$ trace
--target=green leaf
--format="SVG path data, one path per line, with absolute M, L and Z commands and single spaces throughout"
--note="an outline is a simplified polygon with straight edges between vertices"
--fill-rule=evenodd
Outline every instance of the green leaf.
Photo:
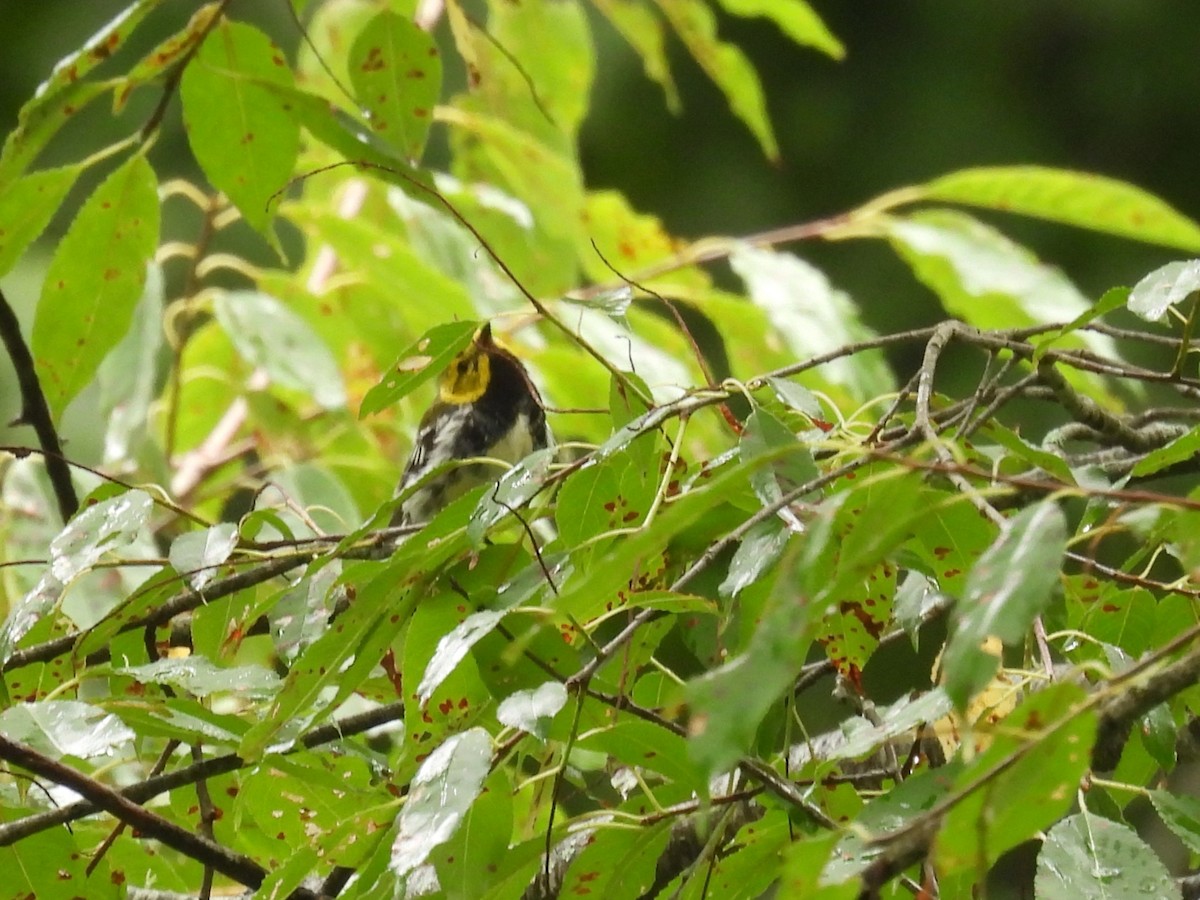
M 433 850 L 451 838 L 458 829 L 479 793 L 489 770 L 492 746 L 488 733 L 481 728 L 474 728 L 451 736 L 425 758 L 412 781 L 406 802 L 397 819 L 398 832 L 391 849 L 391 868 L 400 877 L 406 876 L 425 862 Z
M 576 0 L 528 0 L 519 4 L 491 3 L 487 35 L 473 29 L 471 48 L 459 47 L 478 69 L 478 83 L 472 86 L 481 99 L 481 106 L 532 133 L 567 145 L 559 135 L 573 137 L 587 114 L 594 73 L 596 52 L 582 5 Z
M 991 747 L 961 770 L 951 791 L 966 793 L 949 811 L 939 831 L 936 846 L 937 863 L 947 872 L 965 871 L 976 872 L 987 867 L 1007 851 L 1053 823 L 1075 804 L 1080 781 L 1089 770 L 1091 746 L 1095 738 L 1096 712 L 1085 707 L 1086 693 L 1077 685 L 1063 683 L 1029 695 L 1003 722 Z
M 1078 330 L 1109 313 L 1126 305 L 1130 289 L 1123 287 L 1114 287 L 1106 291 L 1096 303 L 1057 330 L 1046 335 L 1032 337 L 1031 341 L 1037 348 L 1032 361 L 1036 364 L 1046 352 L 1065 336 Z
M 189 584 L 195 589 L 202 588 L 216 577 L 218 568 L 229 558 L 239 539 L 237 527 L 231 523 L 219 523 L 213 527 L 179 535 L 171 544 L 168 555 L 171 565 L 188 579 Z
M 117 717 L 90 704 L 72 700 L 50 700 L 33 703 L 23 703 L 9 708 L 0 713 L 0 733 L 11 739 L 28 744 L 38 751 L 55 759 L 70 757 L 85 759 L 109 756 L 124 748 L 134 737 L 133 732 Z
M 1131 470 L 1131 475 L 1135 477 L 1144 477 L 1192 459 L 1200 450 L 1200 426 L 1195 426 L 1184 434 L 1153 451 L 1136 463 Z
M 364 397 L 359 410 L 360 418 L 382 410 L 410 393 L 422 384 L 442 373 L 458 353 L 467 347 L 479 325 L 475 322 L 453 322 L 434 327 L 402 353 L 380 383 L 369 390 Z
M 708 792 L 705 772 L 692 761 L 685 738 L 657 724 L 626 717 L 622 715 L 615 724 L 595 731 L 579 740 L 576 746 L 583 750 L 599 750 L 625 765 L 659 773 L 671 781 L 704 795 Z
M 1042 502 L 1023 511 L 1008 521 L 1001 536 L 976 562 L 968 578 L 962 601 L 956 609 L 956 627 L 947 645 L 943 660 L 947 691 L 959 711 L 964 710 L 970 698 L 988 683 L 997 670 L 999 659 L 983 649 L 984 642 L 993 636 L 1009 646 L 1022 642 L 1031 624 L 1047 605 L 1058 583 L 1067 537 L 1065 517 L 1054 502 Z
M 573 860 L 564 877 L 559 896 L 566 897 L 592 896 L 597 897 L 644 897 L 653 895 L 650 889 L 655 882 L 655 864 L 666 848 L 670 833 L 670 822 L 660 822 L 652 826 L 633 829 L 601 828 L 590 836 L 586 845 Z
M 468 616 L 451 631 L 440 638 L 426 666 L 416 691 L 418 703 L 426 704 L 432 695 L 476 643 L 492 631 L 508 610 L 482 610 Z
M 1094 174 L 1035 166 L 967 168 L 938 178 L 918 188 L 928 198 L 972 205 L 1030 216 L 1151 243 L 1194 251 L 1200 250 L 1200 226 L 1152 194 L 1121 181 Z
M 747 461 L 765 453 L 772 453 L 777 460 L 772 467 L 757 471 L 751 479 L 755 492 L 762 505 L 767 506 L 781 500 L 785 493 L 798 486 L 816 479 L 820 474 L 810 451 L 784 423 L 762 407 L 756 407 L 747 419 L 739 444 L 739 456 Z
M 752 301 L 766 312 L 780 339 L 784 341 L 796 358 L 804 359 L 837 350 L 846 345 L 873 337 L 874 333 L 862 323 L 850 297 L 832 286 L 825 275 L 814 267 L 792 254 L 739 245 L 730 257 L 730 265 L 746 285 Z M 882 353 L 874 351 L 832 360 L 820 369 L 822 377 L 851 391 L 854 397 L 861 399 L 875 398 L 894 389 L 893 379 Z
M 725 771 L 747 751 L 768 711 L 791 684 L 807 656 L 812 639 L 813 604 L 800 602 L 793 586 L 800 553 L 791 553 L 779 564 L 776 585 L 791 585 L 790 589 L 774 589 L 745 651 L 720 667 L 713 669 L 690 681 L 687 686 L 688 702 L 692 712 L 690 749 L 693 758 L 710 773 Z
M 742 539 L 730 563 L 726 577 L 719 587 L 719 593 L 724 597 L 733 597 L 758 580 L 782 555 L 794 531 L 776 518 L 772 518 L 753 527 Z
M 438 885 L 447 900 L 479 900 L 494 884 L 494 876 L 510 852 L 514 816 L 513 791 L 503 771 L 494 771 L 487 779 L 484 789 L 475 800 L 454 836 L 433 853 L 430 860 L 436 868 Z
M 38 237 L 49 223 L 81 171 L 79 166 L 67 166 L 34 172 L 0 187 L 0 276 L 10 271 L 28 245 Z
M 521 730 L 545 740 L 549 722 L 566 704 L 568 697 L 566 689 L 559 681 L 549 681 L 534 689 L 519 691 L 505 698 L 500 704 L 497 710 L 497 717 L 501 724 Z
M 235 715 L 215 713 L 199 702 L 190 698 L 177 697 L 166 699 L 160 706 L 123 704 L 120 710 L 121 720 L 140 736 L 177 740 L 188 743 L 216 744 L 235 747 L 248 727 L 244 720 Z
M 1022 439 L 1020 435 L 1006 427 L 997 420 L 991 419 L 983 427 L 980 431 L 1025 462 L 1041 469 L 1067 486 L 1076 484 L 1076 479 L 1066 462 L 1062 457 L 1033 445 Z
M 49 77 L 35 91 L 32 99 L 23 106 L 18 117 L 18 126 L 6 138 L 0 157 L 0 186 L 14 182 L 34 160 L 60 128 L 92 100 L 106 91 L 109 87 L 102 83 L 84 81 L 92 70 L 113 55 L 126 41 L 140 23 L 163 0 L 136 0 L 110 20 L 78 49 L 60 60 L 54 67 Z
M 835 59 L 842 59 L 845 55 L 845 48 L 805 0 L 719 0 L 721 6 L 730 14 L 746 17 L 766 17 L 775 23 L 785 35 L 798 45 L 814 47 Z
M 184 28 L 172 34 L 136 63 L 122 79 L 123 85 L 115 89 L 114 111 L 119 112 L 124 108 L 129 97 L 137 87 L 152 82 L 176 66 L 186 62 L 186 58 L 197 42 L 207 34 L 213 21 L 222 13 L 220 0 L 212 0 L 196 10 Z
M 364 587 L 357 589 L 354 601 L 336 619 L 327 631 L 305 649 L 293 664 L 281 689 L 258 723 L 247 732 L 237 752 L 245 759 L 257 759 L 282 732 L 284 740 L 294 738 L 299 731 L 324 715 L 338 704 L 340 694 L 354 691 L 378 661 L 416 603 L 415 593 L 395 570 L 404 568 L 394 560 Z
M 260 666 L 249 665 L 229 667 L 218 667 L 202 655 L 183 658 L 164 658 L 145 665 L 137 666 L 114 667 L 113 672 L 132 677 L 141 684 L 168 684 L 197 697 L 206 697 L 212 694 L 231 694 L 249 700 L 272 696 L 281 679 L 274 672 Z
M 761 84 L 750 62 L 738 47 L 718 40 L 715 13 L 701 0 L 655 0 L 694 59 L 726 97 L 732 111 L 752 132 L 769 160 L 778 162 L 779 150 L 768 116 Z
M 55 417 L 60 419 L 69 401 L 91 381 L 101 362 L 128 329 L 158 242 L 159 214 L 156 177 L 149 164 L 140 155 L 132 157 L 110 174 L 87 200 L 57 248 L 45 277 L 32 332 L 31 348 L 47 401 Z
M 5 872 L 4 897 L 16 900 L 35 897 L 39 900 L 71 900 L 78 897 L 106 897 L 112 894 L 97 894 L 100 889 L 85 873 L 85 860 L 76 839 L 64 828 L 52 828 L 23 839 L 14 844 L 0 848 L 0 870 Z
M 273 213 L 267 206 L 272 197 L 288 185 L 299 149 L 299 126 L 294 112 L 256 80 L 272 82 L 288 88 L 292 85 L 291 71 L 280 49 L 263 33 L 249 25 L 225 19 L 207 38 L 184 72 L 180 87 L 185 127 L 195 157 L 213 185 L 225 193 L 255 229 L 265 234 Z
M 593 4 L 609 21 L 640 57 L 646 76 L 663 89 L 668 110 L 677 115 L 682 108 L 678 92 L 670 72 L 662 20 L 638 0 L 593 0 Z
M 1169 310 L 1181 303 L 1200 289 L 1200 259 L 1169 263 L 1144 276 L 1129 293 L 1127 304 L 1129 310 L 1147 321 L 1159 321 L 1164 318 Z
M 1179 898 L 1180 890 L 1153 849 L 1129 827 L 1083 811 L 1058 822 L 1048 833 L 1038 858 L 1035 891 L 1039 900 L 1078 900 L 1081 896 L 1100 900 L 1121 900 L 1132 897 Z
M 1161 819 L 1192 853 L 1200 852 L 1200 799 L 1188 795 L 1161 790 L 1150 790 L 1148 796 Z
M 917 277 L 938 295 L 947 312 L 981 328 L 1009 328 L 1020 325 L 1054 323 L 1089 312 L 1091 304 L 1059 269 L 1041 263 L 1033 253 L 973 217 L 955 211 L 934 209 L 886 221 L 886 235 Z M 1114 354 L 1114 343 L 1106 337 L 1085 332 L 1067 342 L 1067 346 L 1078 346 L 1081 340 L 1098 352 Z
M 368 121 L 372 130 L 398 147 L 412 160 L 420 159 L 433 118 L 433 111 L 441 91 L 442 65 L 439 51 L 432 37 L 410 20 L 385 10 L 367 23 L 357 36 L 350 51 L 349 72 L 356 99 L 368 113 Z
M 257 291 L 239 290 L 217 295 L 213 305 L 216 317 L 238 352 L 252 366 L 261 367 L 275 383 L 307 393 L 324 409 L 338 409 L 346 404 L 345 390 L 337 363 L 326 344 L 303 319 L 273 297 Z
M 490 529 L 515 510 L 519 510 L 544 488 L 550 465 L 554 461 L 557 451 L 553 446 L 533 452 L 505 472 L 491 489 L 486 492 L 473 512 L 468 527 L 468 538 L 478 545 Z

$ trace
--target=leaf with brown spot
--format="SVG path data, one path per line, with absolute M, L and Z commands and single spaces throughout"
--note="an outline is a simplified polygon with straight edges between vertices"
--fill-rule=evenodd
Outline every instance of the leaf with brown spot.
M 369 122 L 376 133 L 401 149 L 408 158 L 415 160 L 421 157 L 432 119 L 431 112 L 439 98 L 442 81 L 442 60 L 430 35 L 409 20 L 390 12 L 382 12 L 367 23 L 356 39 L 350 53 L 349 72 L 356 99 L 369 114 Z
M 107 177 L 83 206 L 58 247 L 46 275 L 33 327 L 31 348 L 48 403 L 55 418 L 60 418 L 68 403 L 91 381 L 103 359 L 124 335 L 132 319 L 158 239 L 159 215 L 156 175 L 142 156 L 133 156 Z
M 291 178 L 299 146 L 299 126 L 296 116 L 267 84 L 292 87 L 291 71 L 273 62 L 277 50 L 266 35 L 245 23 L 224 22 L 211 33 L 185 71 L 180 87 L 185 125 L 190 144 L 198 162 L 213 185 L 226 193 L 253 227 L 265 234 L 273 214 L 267 203 Z

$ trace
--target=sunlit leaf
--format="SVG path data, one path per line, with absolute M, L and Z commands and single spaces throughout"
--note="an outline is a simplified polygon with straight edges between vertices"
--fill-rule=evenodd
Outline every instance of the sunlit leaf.
M 395 144 L 414 160 L 420 158 L 433 116 L 433 109 L 441 91 L 442 69 L 440 54 L 432 37 L 409 19 L 384 10 L 367 23 L 355 39 L 348 62 L 350 77 L 358 101 L 369 113 L 369 124 L 376 133 Z
M 765 310 L 778 335 L 799 360 L 820 355 L 874 335 L 861 321 L 849 296 L 833 287 L 823 273 L 795 255 L 740 245 L 730 257 L 730 265 L 746 284 L 753 302 Z M 892 377 L 881 354 L 873 351 L 833 360 L 821 368 L 822 377 L 847 388 L 858 398 L 874 397 L 892 389 Z
M 110 174 L 88 199 L 59 244 L 47 272 L 33 328 L 31 348 L 47 400 L 55 416 L 60 418 L 66 406 L 91 380 L 102 360 L 126 332 L 147 277 L 147 269 L 158 241 L 159 209 L 155 173 L 141 155 L 131 158 Z
M 948 313 L 980 328 L 1009 328 L 1021 325 L 1059 322 L 1086 314 L 1093 306 L 1059 269 L 1040 262 L 1034 254 L 995 229 L 963 213 L 947 210 L 928 210 L 888 221 L 885 227 L 888 237 L 918 278 L 936 293 Z M 1098 352 L 1116 356 L 1113 339 L 1091 332 L 1080 332 L 1060 339 L 1066 347 L 1085 345 Z
M 0 187 L 0 275 L 7 274 L 30 243 L 42 233 L 79 175 L 80 167 L 66 166 L 31 173 Z
M 842 59 L 845 54 L 845 47 L 831 32 L 806 0 L 720 0 L 720 5 L 731 14 L 749 17 L 760 16 L 768 18 L 797 45 L 813 47 L 836 59 Z
M 668 109 L 677 115 L 681 108 L 678 92 L 671 75 L 662 20 L 652 10 L 637 0 L 593 0 L 593 4 L 608 20 L 637 53 L 641 59 L 645 75 L 663 89 Z
M 146 16 L 161 4 L 161 0 L 134 0 L 83 43 L 80 47 L 57 62 L 48 78 L 39 85 L 32 98 L 20 110 L 17 127 L 7 136 L 0 157 L 0 187 L 10 184 L 20 176 L 63 125 L 95 98 L 103 94 L 107 88 L 103 83 L 84 80 L 95 68 L 116 53 Z
M 1144 276 L 1129 293 L 1127 304 L 1130 311 L 1149 321 L 1160 321 L 1172 309 L 1200 289 L 1200 260 L 1189 260 L 1169 263 Z
M 184 71 L 180 89 L 188 140 L 197 159 L 212 184 L 226 193 L 253 227 L 265 233 L 273 213 L 268 201 L 288 184 L 299 148 L 299 127 L 294 112 L 283 104 L 277 96 L 256 82 L 256 78 L 290 87 L 293 79 L 282 52 L 261 32 L 247 24 L 224 19 L 205 41 Z
M 1097 231 L 1192 251 L 1200 251 L 1200 226 L 1155 196 L 1127 183 L 1095 174 L 1035 166 L 967 168 L 938 178 L 919 188 L 928 197 L 1032 216 Z
M 779 149 L 768 117 L 761 83 L 751 64 L 741 49 L 718 39 L 715 12 L 700 0 L 655 0 L 693 58 L 724 94 L 732 112 L 752 131 L 768 160 L 777 160 Z

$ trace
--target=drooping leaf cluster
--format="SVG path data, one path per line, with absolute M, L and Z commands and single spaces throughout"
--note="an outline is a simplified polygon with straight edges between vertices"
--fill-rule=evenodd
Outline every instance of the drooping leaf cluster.
M 886 193 L 840 215 L 758 236 L 685 238 L 582 175 L 576 137 L 604 63 L 593 50 L 589 14 L 605 17 L 640 55 L 650 79 L 677 105 L 665 42 L 680 39 L 769 157 L 779 155 L 760 85 L 743 51 L 718 37 L 716 8 L 702 0 L 491 0 L 484 19 L 459 2 L 294 2 L 304 41 L 292 59 L 226 0 L 199 4 L 186 27 L 141 56 L 125 46 L 164 13 L 160 0 L 139 0 L 50 72 L 0 151 L 0 276 L 20 265 L 83 175 L 94 181 L 44 270 L 25 363 L 7 302 L 0 329 L 22 379 L 23 423 L 53 434 L 71 405 L 93 409 L 103 453 L 64 482 L 45 439 L 6 450 L 0 499 L 1 865 L 4 897 L 126 897 L 146 888 L 199 897 L 215 878 L 275 897 L 738 897 L 969 896 L 1012 850 L 1026 849 L 1025 883 L 1040 896 L 1177 896 L 1195 888 L 1134 830 L 1141 796 L 1190 854 L 1200 852 L 1200 809 L 1171 786 L 1198 702 L 1197 373 L 1191 352 L 1199 263 L 1186 258 L 1095 299 L 975 211 L 1021 215 L 1199 254 L 1200 226 L 1148 192 L 1102 176 L 1029 165 L 967 169 Z M 388 529 L 398 473 L 435 376 L 486 319 L 531 368 L 560 442 L 450 505 L 420 529 Z M 805 239 L 881 241 L 940 299 L 947 321 L 905 334 L 873 334 L 852 299 L 803 257 Z M 842 47 L 803 0 L 719 0 L 723 15 L 767 17 L 799 46 L 840 58 Z M 157 145 L 176 105 L 203 183 L 166 180 Z M 95 147 L 72 124 L 86 105 L 107 103 L 127 138 Z M 895 372 L 885 350 L 922 347 L 918 371 Z M 48 169 L 43 151 L 72 141 L 76 161 Z M 132 95 L 157 98 L 147 119 L 130 116 Z

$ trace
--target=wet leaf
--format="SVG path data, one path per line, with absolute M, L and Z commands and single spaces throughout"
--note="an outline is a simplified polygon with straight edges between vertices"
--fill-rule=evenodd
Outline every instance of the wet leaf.
M 391 868 L 400 877 L 406 876 L 426 861 L 433 850 L 448 841 L 455 833 L 478 795 L 488 773 L 492 747 L 489 735 L 482 728 L 473 728 L 451 736 L 428 755 L 414 776 L 406 802 L 397 819 L 398 832 L 391 849 Z
M 198 589 L 202 588 L 216 577 L 220 565 L 228 559 L 239 539 L 237 526 L 231 523 L 220 523 L 210 528 L 182 534 L 172 542 L 168 556 L 172 566 L 186 577 L 193 588 Z
M 90 704 L 72 700 L 49 700 L 40 702 L 19 704 L 0 712 L 0 729 L 7 738 L 28 744 L 37 750 L 55 759 L 71 756 L 83 759 L 110 756 L 134 738 L 134 733 L 116 716 Z
M 217 666 L 201 655 L 182 658 L 165 658 L 145 665 L 113 668 L 115 672 L 130 676 L 143 684 L 166 684 L 180 689 L 196 697 L 206 697 L 213 694 L 234 694 L 247 699 L 264 699 L 273 696 L 280 683 L 279 677 L 269 669 L 252 665 L 225 667 Z
M 1077 900 L 1082 896 L 1104 900 L 1122 900 L 1133 897 L 1180 898 L 1179 888 L 1155 852 L 1129 827 L 1089 813 L 1085 811 L 1066 818 L 1049 830 L 1038 859 L 1035 889 L 1039 900 Z
M 568 697 L 566 688 L 558 681 L 549 681 L 534 689 L 519 691 L 505 698 L 500 704 L 497 710 L 497 717 L 501 724 L 519 729 L 545 740 L 549 722 L 566 704 Z
M 484 610 L 471 614 L 451 631 L 440 639 L 427 665 L 417 689 L 418 700 L 422 704 L 426 703 L 435 691 L 476 643 L 491 632 L 507 611 L 503 610 Z

